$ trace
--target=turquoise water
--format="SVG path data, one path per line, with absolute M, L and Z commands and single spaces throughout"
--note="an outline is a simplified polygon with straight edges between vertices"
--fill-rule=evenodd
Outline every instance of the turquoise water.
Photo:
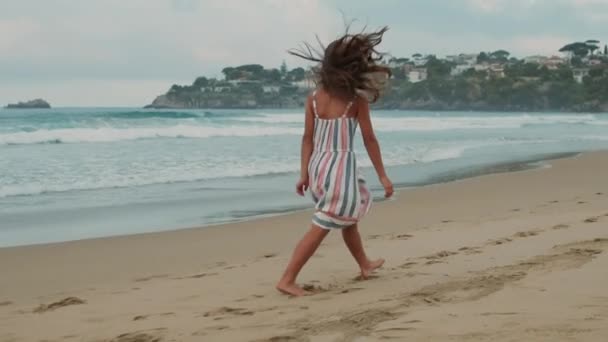
M 300 136 L 303 125 L 303 114 L 298 110 L 256 110 L 208 111 L 202 110 L 156 111 L 128 108 L 60 108 L 49 110 L 0 110 L 0 246 L 30 244 L 163 230 L 212 224 L 310 207 L 310 200 L 297 197 L 293 190 L 299 167 Z M 550 154 L 608 149 L 608 116 L 597 114 L 555 114 L 374 111 L 373 120 L 391 177 L 396 184 L 411 186 L 459 177 L 495 164 L 544 158 Z M 377 196 L 381 193 L 359 137 L 357 147 L 360 163 Z

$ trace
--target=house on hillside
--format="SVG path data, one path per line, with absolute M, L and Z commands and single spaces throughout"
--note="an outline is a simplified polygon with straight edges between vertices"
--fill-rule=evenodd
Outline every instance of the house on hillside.
M 552 56 L 546 59 L 541 63 L 540 64 L 546 67 L 550 70 L 554 70 L 558 69 L 560 65 L 562 65 L 566 63 L 565 59 L 558 56 Z
M 414 65 L 417 67 L 421 67 L 425 65 L 428 61 L 428 56 L 414 55 L 413 60 Z
M 542 64 L 546 63 L 549 58 L 548 58 L 545 56 L 537 55 L 533 55 L 535 56 L 529 56 L 524 58 L 524 63 L 529 63 Z
M 262 88 L 264 93 L 279 93 L 281 88 L 280 86 L 276 85 L 264 85 Z
M 405 66 L 405 65 L 409 63 L 409 59 L 407 58 L 391 58 L 388 62 L 387 66 L 391 68 L 401 68 Z
M 420 82 L 426 80 L 428 76 L 426 68 L 415 68 L 407 73 L 407 77 L 410 82 L 415 83 Z
M 505 76 L 505 72 L 504 67 L 502 64 L 498 63 L 494 63 L 492 64 L 491 64 L 488 70 L 489 76 L 497 78 L 504 78 Z
M 291 82 L 291 84 L 299 89 L 304 90 L 311 90 L 317 87 L 313 76 L 311 75 L 307 75 L 304 79 L 299 81 L 293 82 Z
M 452 68 L 450 72 L 451 76 L 457 76 L 462 74 L 467 71 L 471 69 L 475 69 L 473 65 L 463 64 L 458 64 L 453 67 Z
M 585 77 L 589 75 L 589 68 L 574 68 L 573 71 L 573 77 L 576 82 L 580 84 L 582 84 Z
M 486 62 L 482 62 L 484 63 L 479 63 L 474 65 L 473 67 L 475 71 L 488 71 L 490 68 L 490 64 Z
M 257 80 L 240 79 L 236 79 L 234 80 L 228 80 L 227 82 L 232 85 L 235 86 L 247 85 L 258 84 L 261 82 Z
M 452 68 L 450 72 L 451 76 L 456 76 L 460 75 L 466 71 L 470 69 L 475 69 L 475 65 L 477 61 L 477 55 L 473 54 L 461 54 L 455 55 L 446 56 L 446 61 L 456 64 Z

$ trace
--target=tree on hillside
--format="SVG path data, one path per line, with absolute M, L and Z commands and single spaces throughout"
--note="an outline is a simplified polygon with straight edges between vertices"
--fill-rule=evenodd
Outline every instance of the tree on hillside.
M 281 72 L 277 69 L 273 69 L 275 68 L 268 70 L 264 70 L 263 77 L 262 79 L 265 80 L 269 81 L 276 82 L 280 81 L 282 79 Z
M 559 49 L 559 52 L 564 52 L 568 54 L 570 58 L 576 57 L 583 58 L 599 48 L 598 46 L 592 43 L 582 42 L 575 42 L 566 45 Z M 590 42 L 596 42 L 591 40 Z
M 169 93 L 176 93 L 181 91 L 183 87 L 179 85 L 175 84 L 173 84 L 168 92 Z
M 247 65 L 242 65 L 235 68 L 238 70 L 248 72 L 254 74 L 259 74 L 263 72 L 264 68 L 262 65 L 256 64 L 245 64 Z
M 283 61 L 280 68 L 280 72 L 282 77 L 284 77 L 286 76 L 288 72 L 288 68 L 285 61 L 283 59 Z
M 508 61 L 510 54 L 508 51 L 504 50 L 499 50 L 495 51 L 490 54 L 490 58 L 497 61 L 504 62 Z
M 604 54 L 605 56 L 608 55 L 608 45 L 605 45 L 604 48 Z
M 477 57 L 477 63 L 482 64 L 480 63 L 489 62 L 490 60 L 490 58 L 486 52 L 480 52 Z
M 223 69 L 222 68 L 222 73 L 223 73 L 226 80 L 232 80 L 239 79 L 241 76 L 241 72 L 235 68 L 233 67 L 227 67 Z
M 197 78 L 196 78 L 192 85 L 193 87 L 202 88 L 207 87 L 209 84 L 209 80 L 205 77 L 199 77 Z
M 599 43 L 601 43 L 597 40 L 588 40 L 584 43 L 588 45 L 587 46 L 589 51 L 589 54 L 594 55 L 594 51 L 599 50 Z
M 437 59 L 435 56 L 431 56 L 428 60 L 426 64 L 427 73 L 429 78 L 440 78 L 445 77 L 449 75 L 451 70 L 449 63 L 442 60 Z
M 289 71 L 286 77 L 287 81 L 298 82 L 304 80 L 306 73 L 304 68 L 299 67 Z

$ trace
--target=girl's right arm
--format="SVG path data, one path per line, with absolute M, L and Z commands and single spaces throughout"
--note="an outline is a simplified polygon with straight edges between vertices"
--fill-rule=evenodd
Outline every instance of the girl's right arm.
M 370 115 L 369 105 L 367 101 L 361 97 L 357 97 L 357 115 L 363 139 L 363 141 L 371 161 L 376 171 L 380 181 L 385 190 L 385 197 L 391 197 L 393 193 L 393 186 L 385 171 L 379 144 L 372 127 Z
M 304 196 L 305 191 L 308 189 L 309 181 L 308 167 L 313 150 L 314 119 L 314 112 L 312 103 L 313 99 L 311 94 L 307 99 L 305 114 L 305 123 L 304 132 L 302 137 L 301 150 L 301 174 L 300 179 L 296 184 L 296 191 L 300 196 Z

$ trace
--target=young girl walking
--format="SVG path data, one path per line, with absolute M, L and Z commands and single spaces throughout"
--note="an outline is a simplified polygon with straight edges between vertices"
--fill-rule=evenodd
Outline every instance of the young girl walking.
M 375 102 L 381 94 L 378 76 L 390 76 L 390 69 L 380 65 L 381 55 L 375 48 L 381 43 L 383 34 L 387 31 L 386 27 L 371 33 L 347 34 L 329 44 L 319 56 L 315 56 L 311 47 L 306 44 L 306 51 L 289 51 L 294 55 L 320 64 L 316 70 L 318 87 L 307 99 L 304 131 L 301 150 L 301 176 L 296 185 L 296 192 L 302 196 L 309 189 L 316 208 L 310 229 L 299 242 L 283 275 L 276 287 L 282 293 L 300 297 L 309 293 L 296 284 L 297 275 L 330 231 L 340 230 L 346 245 L 359 266 L 361 275 L 364 280 L 375 270 L 383 265 L 384 259 L 370 260 L 366 254 L 358 229 L 358 223 L 370 209 L 372 198 L 364 180 L 358 171 L 353 145 L 356 128 L 360 126 L 364 144 L 388 199 L 393 193 L 393 186 L 385 171 L 378 141 L 375 136 L 370 118 L 369 102 Z

